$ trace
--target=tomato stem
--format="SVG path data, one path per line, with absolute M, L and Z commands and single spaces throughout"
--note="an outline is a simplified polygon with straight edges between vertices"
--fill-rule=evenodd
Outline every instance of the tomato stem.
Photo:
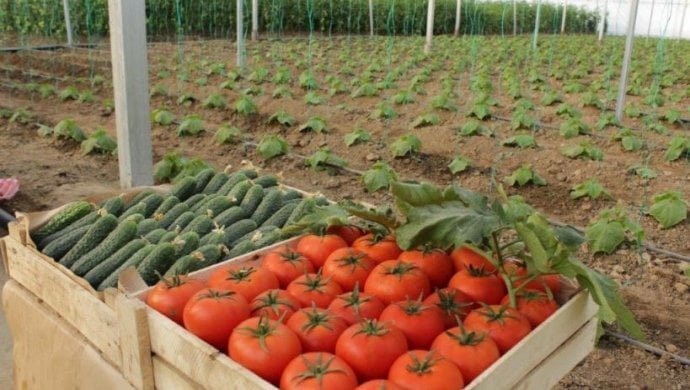
M 516 292 L 513 281 L 506 271 L 504 267 L 504 260 L 499 243 L 498 238 L 497 231 L 491 232 L 491 245 L 493 250 L 496 254 L 498 261 L 498 266 L 496 267 L 504 282 L 505 282 L 508 293 L 510 307 L 517 308 Z

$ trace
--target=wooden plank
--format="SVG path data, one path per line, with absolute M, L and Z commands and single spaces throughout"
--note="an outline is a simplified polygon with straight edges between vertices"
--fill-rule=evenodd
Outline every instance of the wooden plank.
M 538 366 L 522 378 L 514 388 L 516 390 L 547 389 L 553 386 L 569 372 L 574 368 L 594 349 L 598 320 L 594 318 L 586 323 L 580 330 L 571 337 Z
M 121 366 L 122 361 L 115 313 L 94 294 L 72 280 L 65 274 L 34 253 L 31 249 L 23 246 L 11 237 L 4 241 L 7 247 L 9 276 L 30 291 L 63 317 L 65 321 L 80 331 L 95 347 L 101 351 L 107 360 L 117 367 Z
M 148 390 L 154 388 L 153 365 L 151 358 L 150 339 L 146 312 L 147 308 L 143 302 L 130 299 L 121 294 L 115 295 L 115 301 L 117 317 L 119 327 L 120 345 L 122 356 L 122 371 L 125 377 L 138 389 Z
M 0 239 L 0 261 L 2 261 L 3 269 L 6 274 L 9 274 L 9 268 L 7 256 L 7 252 L 6 248 L 5 239 Z
M 546 358 L 550 353 L 556 349 L 596 314 L 598 307 L 587 292 L 582 291 L 561 307 L 557 312 L 544 322 L 503 356 L 489 369 L 475 379 L 467 389 L 483 390 L 504 389 L 512 388 L 522 377 L 525 373 L 530 371 Z
M 435 9 L 435 0 L 429 0 L 428 5 L 427 15 L 426 32 L 426 37 L 424 49 L 425 53 L 430 53 L 432 45 L 434 25 Z
M 200 386 L 207 390 L 228 389 L 248 390 L 252 389 L 275 390 L 273 386 L 255 374 L 233 361 L 226 355 L 217 350 L 163 315 L 152 309 L 147 309 L 151 338 L 151 348 L 154 353 L 188 377 L 198 382 Z
M 153 356 L 153 363 L 155 383 L 156 389 L 163 390 L 169 390 L 188 389 L 201 390 L 202 387 L 188 378 L 158 356 Z
M 148 65 L 147 58 L 145 1 L 108 0 L 109 18 L 115 110 L 117 132 L 120 185 L 124 188 L 153 184 L 152 165 L 152 148 L 148 85 Z

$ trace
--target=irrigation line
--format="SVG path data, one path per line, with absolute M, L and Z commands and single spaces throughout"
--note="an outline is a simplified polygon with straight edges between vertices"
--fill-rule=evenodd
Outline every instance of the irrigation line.
M 607 330 L 606 329 L 605 334 L 618 339 L 626 342 L 658 356 L 669 356 L 674 360 L 684 365 L 689 366 L 690 364 L 690 358 L 685 357 L 677 354 L 669 352 L 659 348 L 637 340 L 620 333 Z

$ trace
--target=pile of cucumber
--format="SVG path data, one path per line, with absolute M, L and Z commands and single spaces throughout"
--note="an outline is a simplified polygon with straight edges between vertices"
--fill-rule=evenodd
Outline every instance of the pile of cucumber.
M 84 201 L 77 201 L 67 205 L 44 225 L 30 235 L 41 251 L 86 280 L 98 290 L 116 286 L 119 274 L 128 267 L 134 266 L 148 286 L 154 284 L 163 276 L 188 273 L 275 243 L 290 237 L 281 230 L 327 200 L 323 197 L 303 198 L 300 192 L 281 188 L 276 177 L 272 175 L 259 176 L 255 170 L 247 169 L 228 174 L 207 169 L 192 177 L 185 177 L 175 184 L 166 196 L 151 190 L 144 190 L 127 203 L 121 196 L 108 199 L 97 205 Z

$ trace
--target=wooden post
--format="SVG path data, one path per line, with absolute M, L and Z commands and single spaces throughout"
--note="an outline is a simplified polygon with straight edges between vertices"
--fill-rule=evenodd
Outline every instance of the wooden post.
M 517 0 L 513 0 L 513 35 L 516 36 L 517 34 Z
M 370 35 L 372 38 L 375 34 L 374 17 L 374 15 L 373 0 L 369 0 L 368 4 L 369 6 L 369 17 L 370 31 Z
M 598 32 L 598 41 L 600 42 L 603 40 L 606 21 L 607 9 L 607 4 L 608 0 L 604 0 L 604 5 L 601 10 L 599 25 Z
M 618 95 L 616 107 L 616 118 L 621 121 L 624 109 L 627 90 L 627 83 L 633 47 L 634 36 L 639 0 L 632 0 L 630 10 L 627 32 L 626 42 L 623 62 L 621 74 L 618 91 Z
M 435 4 L 435 0 L 429 0 L 428 3 L 427 24 L 426 35 L 426 40 L 424 48 L 425 53 L 429 54 L 432 46 L 434 24 Z
M 153 184 L 152 165 L 152 148 L 149 104 L 145 1 L 108 0 L 113 82 L 118 148 L 118 156 L 120 175 L 120 183 L 123 188 L 128 188 Z
M 259 36 L 259 0 L 252 0 L 252 35 L 251 37 L 253 41 L 257 41 Z
M 685 19 L 687 12 L 688 6 L 688 2 L 690 2 L 690 0 L 685 0 L 682 13 L 681 16 L 681 21 L 679 30 L 678 34 L 678 38 L 679 40 L 683 38 Z
M 236 58 L 237 66 L 240 68 L 244 68 L 245 64 L 244 46 L 244 42 L 243 9 L 243 0 L 236 0 L 236 30 L 237 40 L 236 44 L 237 48 Z
M 65 25 L 67 40 L 67 45 L 72 47 L 73 43 L 73 33 L 71 23 L 69 0 L 63 0 L 64 17 Z
M 649 38 L 651 34 L 651 30 L 652 22 L 654 14 L 655 0 L 652 0 L 651 5 L 651 9 L 649 17 L 650 18 L 649 21 L 648 25 L 647 38 Z
M 562 14 L 561 29 L 561 33 L 562 35 L 565 31 L 567 16 L 567 11 L 568 1 L 566 0 L 564 0 L 563 12 Z
M 461 17 L 461 12 L 462 0 L 457 0 L 456 5 L 456 16 L 455 25 L 454 36 L 457 37 L 460 35 Z
M 533 38 L 532 49 L 535 50 L 537 49 L 538 37 L 540 24 L 541 12 L 541 0 L 537 0 L 537 7 L 535 21 L 534 35 Z

